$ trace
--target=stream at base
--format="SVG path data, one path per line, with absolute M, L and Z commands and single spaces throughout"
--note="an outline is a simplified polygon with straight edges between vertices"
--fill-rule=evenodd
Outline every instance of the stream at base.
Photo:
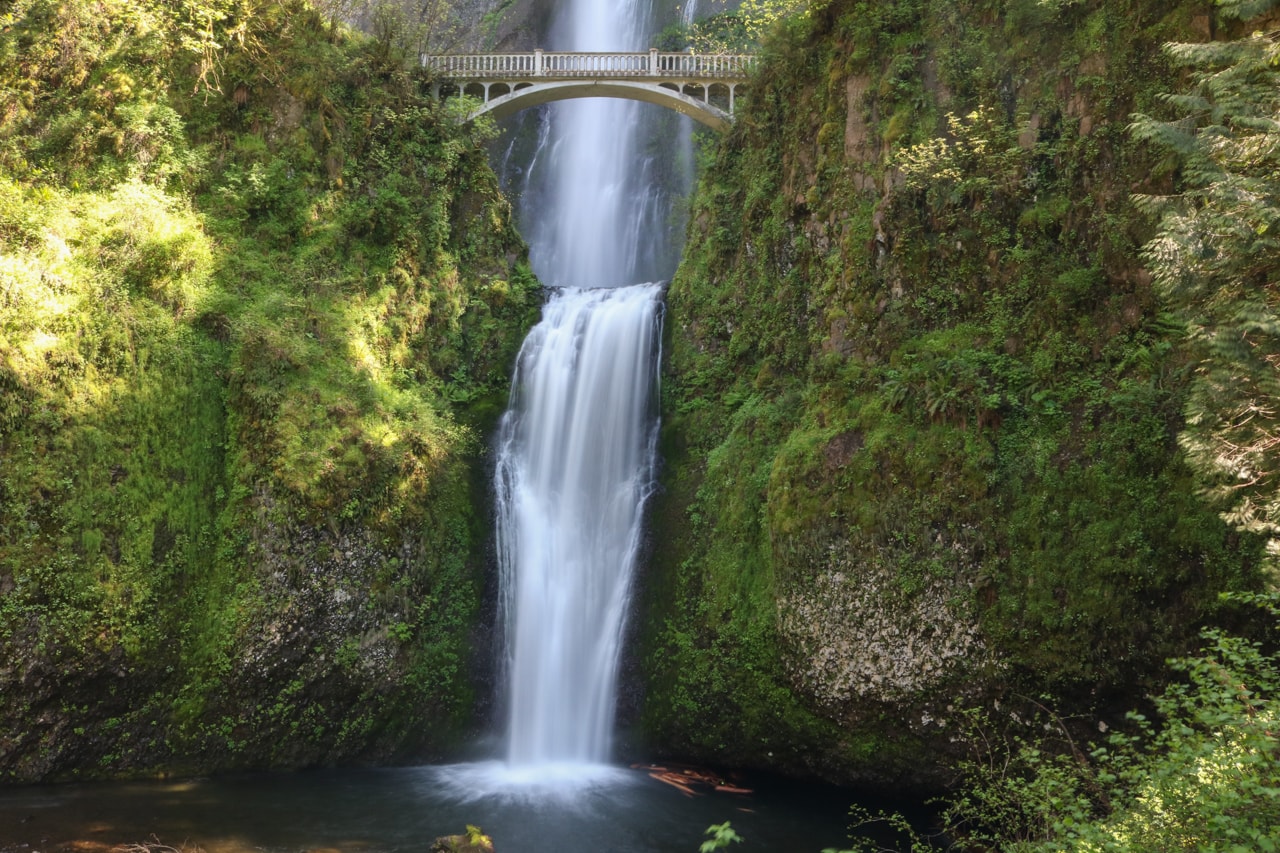
M 595 765 L 566 766 L 564 777 L 549 785 L 545 778 L 518 778 L 501 762 L 462 765 L 238 775 L 191 781 L 69 785 L 0 790 L 0 853 L 98 852 L 120 845 L 157 840 L 174 848 L 219 853 L 410 853 L 424 853 L 436 837 L 463 832 L 468 823 L 482 827 L 500 853 L 681 853 L 697 852 L 708 826 L 729 821 L 745 841 L 731 846 L 731 852 L 817 853 L 827 847 L 847 847 L 847 810 L 855 795 L 843 789 L 748 778 L 751 795 L 706 790 L 692 797 L 650 777 L 648 770 Z

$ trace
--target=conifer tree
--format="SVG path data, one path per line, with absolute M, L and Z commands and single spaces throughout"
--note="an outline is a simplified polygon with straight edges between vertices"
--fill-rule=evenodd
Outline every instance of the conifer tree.
M 1138 138 L 1164 146 L 1179 158 L 1183 191 L 1173 196 L 1139 196 L 1139 203 L 1160 214 L 1158 235 L 1145 247 L 1144 258 L 1166 303 L 1185 323 L 1199 363 L 1186 410 L 1187 425 L 1180 439 L 1211 497 L 1220 502 L 1225 518 L 1237 527 L 1274 535 L 1280 533 L 1280 55 L 1279 32 L 1259 32 L 1233 41 L 1169 45 L 1171 57 L 1190 69 L 1190 91 L 1165 97 L 1183 116 L 1170 122 L 1137 115 L 1132 129 Z M 1280 6 L 1280 0 L 1221 0 L 1219 6 L 1222 16 L 1251 22 Z

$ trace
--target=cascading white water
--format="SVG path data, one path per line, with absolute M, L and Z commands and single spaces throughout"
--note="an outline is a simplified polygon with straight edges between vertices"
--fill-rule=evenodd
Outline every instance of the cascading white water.
M 510 635 L 510 710 L 508 758 L 513 765 L 607 760 L 615 706 L 615 685 L 629 589 L 640 540 L 641 508 L 651 488 L 654 447 L 652 391 L 659 336 L 659 284 L 612 289 L 566 290 L 554 296 L 521 350 L 511 408 L 503 423 L 498 468 L 500 560 L 504 570 L 504 603 Z
M 521 218 L 536 273 L 555 290 L 519 355 L 510 405 L 501 427 L 496 478 L 499 551 L 509 684 L 508 765 L 515 768 L 567 763 L 603 763 L 609 759 L 619 661 L 629 593 L 639 547 L 643 504 L 652 487 L 656 428 L 654 399 L 661 319 L 661 285 L 640 283 L 668 276 L 670 259 L 658 236 L 670 213 L 652 175 L 655 160 L 638 145 L 643 105 L 621 100 L 594 99 L 551 104 L 543 115 L 538 148 L 527 174 Z M 555 28 L 556 50 L 645 50 L 650 11 L 648 0 L 569 0 Z
M 641 119 L 646 105 L 619 99 L 589 99 L 558 102 L 549 106 L 544 114 L 546 123 L 535 160 L 539 174 L 531 168 L 532 193 L 527 186 L 520 225 L 530 245 L 534 270 L 544 282 L 566 287 L 602 287 L 657 280 L 669 275 L 667 252 L 661 238 L 667 218 L 666 200 L 654 181 L 654 146 L 642 145 L 644 125 Z M 632 51 L 646 49 L 652 8 L 649 0 L 564 0 L 551 34 L 557 49 L 587 51 Z

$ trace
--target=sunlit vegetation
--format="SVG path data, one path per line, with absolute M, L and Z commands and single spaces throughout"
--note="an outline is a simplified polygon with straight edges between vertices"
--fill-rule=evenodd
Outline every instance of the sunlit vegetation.
M 1244 38 L 1209 44 L 1172 43 L 1167 49 L 1174 62 L 1191 70 L 1190 87 L 1167 97 L 1175 117 L 1136 116 L 1133 134 L 1178 165 L 1181 182 L 1176 193 L 1143 195 L 1138 200 L 1159 216 L 1160 232 L 1145 248 L 1144 257 L 1166 302 L 1187 327 L 1190 345 L 1200 359 L 1186 411 L 1188 425 L 1180 439 L 1213 499 L 1234 526 L 1275 536 L 1280 530 L 1280 300 L 1276 294 L 1280 264 L 1280 51 L 1274 20 L 1269 31 L 1254 31 Z M 1270 2 L 1222 2 L 1224 18 L 1249 18 L 1277 5 Z
M 469 706 L 464 629 L 479 606 L 475 556 L 481 540 L 472 475 L 482 436 L 504 397 L 507 368 L 538 300 L 483 150 L 485 128 L 466 130 L 446 119 L 395 42 L 356 36 L 303 2 L 20 2 L 0 12 L 0 647 L 0 714 L 12 735 L 0 772 L 21 779 L 158 767 L 311 762 L 384 749 L 406 739 L 441 745 L 466 722 Z M 411 732 L 417 714 L 435 716 L 435 731 Z M 51 707 L 60 721 L 52 728 L 34 722 Z M 293 661 L 281 672 L 272 655 Z
M 703 10 L 704 14 L 698 19 L 671 25 L 659 35 L 658 46 L 663 49 L 678 50 L 689 48 L 701 53 L 757 52 L 770 46 L 769 36 L 779 29 L 790 27 L 804 27 L 811 13 L 826 6 L 829 0 L 745 0 L 730 5 L 722 0 L 712 0 Z

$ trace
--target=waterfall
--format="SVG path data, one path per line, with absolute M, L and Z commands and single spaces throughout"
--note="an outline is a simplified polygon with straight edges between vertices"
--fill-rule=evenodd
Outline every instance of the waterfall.
M 552 289 L 541 320 L 526 338 L 517 362 L 509 408 L 500 427 L 495 478 L 502 615 L 507 641 L 508 706 L 507 757 L 510 768 L 608 762 L 616 701 L 617 678 L 630 589 L 640 543 L 643 504 L 652 489 L 656 434 L 655 393 L 661 331 L 662 286 L 653 282 L 670 275 L 674 259 L 662 236 L 671 207 L 653 176 L 657 146 L 645 141 L 642 118 L 652 106 L 614 99 L 592 99 L 551 104 L 541 113 L 537 150 L 524 173 L 520 227 L 529 242 L 534 270 Z M 651 9 L 647 0 L 569 0 L 552 28 L 553 50 L 646 50 Z
M 606 761 L 614 715 L 616 676 L 630 584 L 639 545 L 642 505 L 651 488 L 654 447 L 652 387 L 659 337 L 660 285 L 645 285 L 614 289 L 566 290 L 547 303 L 541 323 L 529 334 L 519 358 L 513 401 L 502 428 L 498 470 L 498 518 L 504 606 L 510 642 L 510 708 L 508 758 L 512 764 Z
M 614 286 L 668 278 L 674 266 L 672 249 L 664 238 L 670 202 L 654 182 L 655 152 L 667 149 L 663 141 L 646 137 L 645 112 L 661 108 L 621 99 L 585 99 L 557 102 L 545 108 L 539 143 L 522 192 L 521 230 L 530 245 L 533 268 L 543 281 L 562 287 Z M 651 9 L 648 0 L 565 0 L 549 37 L 556 41 L 555 49 L 589 51 L 647 50 Z

